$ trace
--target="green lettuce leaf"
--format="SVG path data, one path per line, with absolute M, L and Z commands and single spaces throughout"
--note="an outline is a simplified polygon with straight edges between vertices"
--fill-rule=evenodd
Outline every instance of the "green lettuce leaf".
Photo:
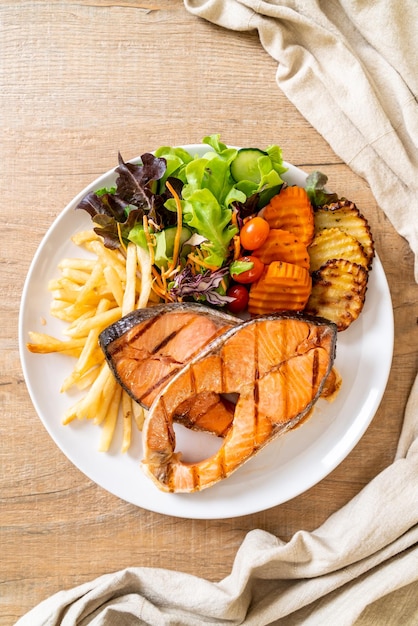
M 208 158 L 203 157 L 194 160 L 187 164 L 185 171 L 186 182 L 183 188 L 182 193 L 184 199 L 189 199 L 198 189 L 206 189 L 210 191 L 220 204 L 227 206 L 236 201 L 245 201 L 246 197 L 235 185 L 230 172 L 230 162 L 234 157 L 230 154 L 227 159 L 212 152 L 208 154 Z
M 219 154 L 227 150 L 228 150 L 228 148 L 225 144 L 220 141 L 220 134 L 211 134 L 213 135 L 206 136 L 202 139 L 202 143 L 204 143 L 210 145 L 213 149 L 213 150 Z
M 309 198 L 313 206 L 319 207 L 332 202 L 336 202 L 338 199 L 338 195 L 334 193 L 330 193 L 326 191 L 325 187 L 328 180 L 327 176 L 319 171 L 314 171 L 306 178 L 305 188 Z
M 282 152 L 281 148 L 277 145 L 272 145 L 268 147 L 267 146 L 266 151 L 270 158 L 272 163 L 273 167 L 278 174 L 281 174 L 287 171 L 287 169 L 283 163 Z
M 233 261 L 230 265 L 230 274 L 235 276 L 243 273 L 253 268 L 255 264 L 251 261 L 247 261 L 235 260 L 237 261 Z
M 208 188 L 203 189 L 197 189 L 184 200 L 183 205 L 183 217 L 185 224 L 196 231 L 206 239 L 199 247 L 207 253 L 206 263 L 219 268 L 227 258 L 229 251 L 229 245 L 233 237 L 239 230 L 231 224 L 232 210 L 220 204 L 215 196 Z

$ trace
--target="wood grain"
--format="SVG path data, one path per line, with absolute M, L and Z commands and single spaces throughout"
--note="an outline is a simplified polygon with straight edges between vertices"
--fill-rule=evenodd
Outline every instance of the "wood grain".
M 376 204 L 367 185 L 336 157 L 328 145 L 279 91 L 275 82 L 275 62 L 264 52 L 255 34 L 229 33 L 187 14 L 181 1 L 41 1 L 34 3 L 2 2 L 0 154 L 2 167 L 1 326 L 1 500 L 0 623 L 6 626 L 50 594 L 127 566 L 165 567 L 217 581 L 229 574 L 238 547 L 249 529 L 262 528 L 286 540 L 299 529 L 312 530 L 355 495 L 394 458 L 404 407 L 417 367 L 417 286 L 413 280 L 413 255 Z M 107 493 L 79 472 L 53 443 L 35 413 L 23 380 L 17 345 L 18 314 L 23 284 L 33 256 L 48 227 L 76 193 L 100 174 L 114 166 L 119 150 L 127 159 L 166 143 L 195 143 L 210 132 L 219 132 L 225 142 L 241 145 L 280 143 L 286 160 L 308 170 L 325 170 L 333 188 L 356 202 L 369 219 L 392 294 L 395 322 L 395 348 L 392 370 L 383 402 L 366 434 L 346 460 L 318 485 L 286 504 L 258 514 L 220 521 L 188 520 L 155 514 L 132 506 Z

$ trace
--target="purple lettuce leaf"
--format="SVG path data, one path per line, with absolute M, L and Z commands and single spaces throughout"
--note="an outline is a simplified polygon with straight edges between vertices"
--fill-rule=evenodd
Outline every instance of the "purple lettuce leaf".
M 207 270 L 201 274 L 193 274 L 190 266 L 186 265 L 184 269 L 176 276 L 170 289 L 170 293 L 175 299 L 188 300 L 206 300 L 209 304 L 217 306 L 222 306 L 234 300 L 234 298 L 225 295 L 216 290 L 221 286 L 222 279 L 229 273 L 229 267 L 224 267 L 214 271 Z

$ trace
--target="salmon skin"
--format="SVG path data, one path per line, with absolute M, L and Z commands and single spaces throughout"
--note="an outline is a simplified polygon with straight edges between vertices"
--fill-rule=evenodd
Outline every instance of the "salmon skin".
M 122 318 L 104 330 L 99 337 L 100 344 L 110 368 L 119 384 L 139 403 L 148 409 L 156 397 L 175 374 L 177 374 L 188 361 L 196 356 L 205 345 L 242 321 L 232 316 L 196 303 L 173 303 L 135 310 Z M 187 427 L 211 432 L 219 436 L 223 436 L 231 424 L 233 416 L 233 407 L 216 393 L 210 392 L 191 399 L 179 406 L 175 419 Z
M 161 490 L 168 492 L 192 492 L 204 489 L 226 478 L 275 438 L 293 428 L 307 417 L 320 395 L 335 360 L 337 328 L 333 323 L 321 318 L 308 317 L 297 314 L 272 314 L 259 317 L 234 325 L 209 343 L 177 373 L 171 379 L 156 397 L 144 422 L 143 435 L 144 454 L 142 464 L 144 471 Z M 182 462 L 182 453 L 175 450 L 176 443 L 173 422 L 179 406 L 207 393 L 224 394 L 237 394 L 238 399 L 235 407 L 233 421 L 218 451 L 207 459 L 194 463 Z

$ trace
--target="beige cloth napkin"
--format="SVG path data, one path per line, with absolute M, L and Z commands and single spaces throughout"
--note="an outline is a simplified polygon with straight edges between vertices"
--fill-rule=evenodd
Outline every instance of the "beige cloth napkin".
M 217 583 L 183 573 L 154 568 L 132 568 L 106 575 L 68 591 L 61 591 L 36 607 L 18 622 L 18 626 L 128 626 L 133 625 L 172 626 L 231 625 L 263 626 L 269 624 L 288 626 L 347 626 L 355 623 L 400 626 L 417 625 L 418 618 L 418 378 L 406 408 L 404 425 L 395 462 L 367 485 L 356 497 L 313 532 L 298 531 L 288 543 L 266 532 L 259 530 L 250 531 L 239 549 L 230 575 Z M 382 603 L 378 600 L 383 598 L 386 614 L 382 621 Z
M 415 253 L 415 277 L 418 281 L 418 56 L 418 2 L 414 0 L 311 0 L 185 0 L 186 8 L 194 14 L 227 28 L 239 31 L 257 30 L 263 47 L 278 63 L 276 78 L 279 87 L 304 116 L 322 135 L 341 159 L 368 182 L 376 200 L 398 232 L 407 239 Z M 249 77 L 251 72 L 251 59 L 248 59 Z
M 250 531 L 239 549 L 230 576 L 216 583 L 182 573 L 160 569 L 135 567 L 103 576 L 73 589 L 53 595 L 19 620 L 17 626 L 108 626 L 132 625 L 175 626 L 227 625 L 332 626 L 365 625 L 406 626 L 418 624 L 418 377 L 408 403 L 395 461 L 352 500 L 313 532 L 298 531 L 288 543 L 262 530 Z M 281 89 L 346 162 L 369 182 L 375 197 L 398 231 L 407 238 L 418 259 L 417 178 L 418 118 L 416 96 L 418 92 L 418 4 L 415 0 L 391 1 L 322 1 L 185 0 L 186 9 L 223 26 L 240 30 L 258 29 L 262 44 L 279 63 L 276 79 Z

